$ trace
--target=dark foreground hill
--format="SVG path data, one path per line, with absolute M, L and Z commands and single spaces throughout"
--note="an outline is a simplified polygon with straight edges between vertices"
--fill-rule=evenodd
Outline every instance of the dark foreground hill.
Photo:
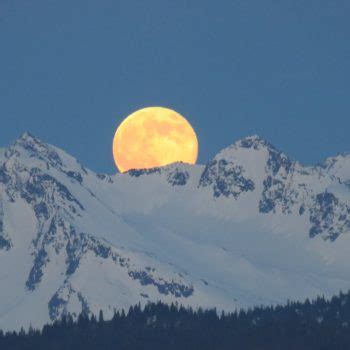
M 303 350 L 350 349 L 350 292 L 333 297 L 330 301 L 320 297 L 313 301 L 295 302 L 283 306 L 271 307 L 257 307 L 247 311 L 218 315 L 216 310 L 195 310 L 176 305 L 167 305 L 160 302 L 151 304 L 142 309 L 139 305 L 130 308 L 127 312 L 116 312 L 112 320 L 104 321 L 102 311 L 98 317 L 81 314 L 76 322 L 69 315 L 51 325 L 47 325 L 40 331 L 31 329 L 27 332 L 0 333 L 0 350 L 28 350 L 79 349 L 90 350 L 118 349 L 125 350 L 147 349 L 216 350 L 236 349 L 263 350 Z

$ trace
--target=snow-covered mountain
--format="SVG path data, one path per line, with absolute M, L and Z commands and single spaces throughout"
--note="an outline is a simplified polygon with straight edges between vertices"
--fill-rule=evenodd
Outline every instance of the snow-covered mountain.
M 11 146 L 0 151 L 0 329 L 11 329 L 30 325 L 39 326 L 68 312 L 76 315 L 82 311 L 97 313 L 102 308 L 106 317 L 112 316 L 114 309 L 126 308 L 132 304 L 159 300 L 193 306 L 214 307 L 227 310 L 261 304 L 272 304 L 324 294 L 328 295 L 350 288 L 350 155 L 339 155 L 311 168 L 293 161 L 258 136 L 247 137 L 224 149 L 206 165 L 173 164 L 165 167 L 146 170 L 135 170 L 111 176 L 93 173 L 60 149 L 42 142 L 26 133 Z

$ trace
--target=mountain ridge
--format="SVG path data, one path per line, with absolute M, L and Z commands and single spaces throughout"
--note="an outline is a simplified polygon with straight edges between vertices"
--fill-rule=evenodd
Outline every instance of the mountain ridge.
M 68 312 L 77 315 L 83 310 L 93 312 L 103 309 L 107 317 L 111 317 L 115 308 L 127 307 L 135 303 L 161 300 L 167 302 L 177 301 L 186 305 L 232 309 L 260 304 L 271 304 L 323 294 L 329 295 L 350 287 L 347 271 L 350 264 L 347 254 L 350 242 L 350 190 L 347 182 L 350 178 L 350 158 L 337 156 L 326 161 L 323 166 L 306 167 L 290 159 L 266 141 L 255 135 L 243 139 L 224 149 L 205 165 L 174 164 L 152 169 L 131 170 L 127 173 L 111 175 L 94 173 L 65 152 L 40 140 L 26 132 L 0 154 L 0 281 L 5 287 L 0 292 L 0 328 L 11 329 L 32 323 L 39 326 Z M 28 319 L 19 320 L 16 315 L 23 314 L 24 309 Z M 36 319 L 32 318 L 33 310 L 39 310 Z

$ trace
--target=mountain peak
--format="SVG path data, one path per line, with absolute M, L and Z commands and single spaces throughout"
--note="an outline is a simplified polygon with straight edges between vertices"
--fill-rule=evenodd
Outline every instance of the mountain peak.
M 47 147 L 49 146 L 42 141 L 29 132 L 24 132 L 14 143 L 13 145 L 22 147 L 26 149 L 29 148 L 31 149 L 39 147 Z
M 350 185 L 350 153 L 345 152 L 340 154 L 336 156 L 327 158 L 324 162 L 320 164 L 321 168 L 325 169 L 328 173 L 336 177 L 341 181 L 349 185 Z
M 59 167 L 63 166 L 63 162 L 59 153 L 59 149 L 38 139 L 32 134 L 28 132 L 25 132 L 7 149 L 6 154 L 7 157 L 10 157 L 14 155 L 17 157 L 22 155 L 22 161 L 26 159 L 30 159 L 30 164 L 32 164 L 34 158 L 44 162 L 53 166 L 57 166 Z
M 239 140 L 234 144 L 237 146 L 243 148 L 248 148 L 259 149 L 262 147 L 266 147 L 275 149 L 275 147 L 270 143 L 269 142 L 258 135 L 254 134 L 256 135 L 248 136 Z
M 29 132 L 25 132 L 14 142 L 12 147 L 20 147 L 32 153 L 41 153 L 43 149 L 47 149 L 48 147 L 49 146 L 37 138 L 32 134 Z
M 242 152 L 246 153 L 246 151 L 252 151 L 254 152 L 248 152 L 252 154 L 258 153 L 254 151 L 266 151 L 269 155 L 270 153 L 277 154 L 285 158 L 287 158 L 282 152 L 277 149 L 269 142 L 258 135 L 251 135 L 253 136 L 248 136 L 238 140 L 229 146 L 221 150 L 213 159 L 219 159 L 224 158 L 228 160 L 232 158 L 236 158 L 236 156 Z M 246 156 L 242 157 L 246 159 Z
M 34 142 L 42 142 L 32 134 L 31 133 L 26 131 L 15 141 L 15 144 L 31 143 Z

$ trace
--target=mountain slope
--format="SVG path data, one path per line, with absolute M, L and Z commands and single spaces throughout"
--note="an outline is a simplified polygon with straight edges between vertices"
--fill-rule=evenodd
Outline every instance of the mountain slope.
M 165 302 L 177 301 L 186 305 L 231 309 L 259 304 L 281 303 L 289 299 L 302 299 L 320 294 L 329 295 L 350 287 L 348 250 L 350 246 L 350 199 L 348 158 L 337 157 L 319 166 L 305 167 L 294 161 L 257 136 L 248 137 L 223 150 L 206 165 L 173 164 L 165 167 L 146 170 L 134 170 L 112 176 L 93 173 L 60 149 L 42 142 L 29 134 L 24 134 L 11 146 L 0 152 L 0 317 L 0 328 L 9 329 L 31 324 L 38 326 L 67 312 L 77 315 L 83 310 L 97 313 L 101 308 L 109 318 L 115 309 L 124 308 L 136 303 L 161 300 Z

